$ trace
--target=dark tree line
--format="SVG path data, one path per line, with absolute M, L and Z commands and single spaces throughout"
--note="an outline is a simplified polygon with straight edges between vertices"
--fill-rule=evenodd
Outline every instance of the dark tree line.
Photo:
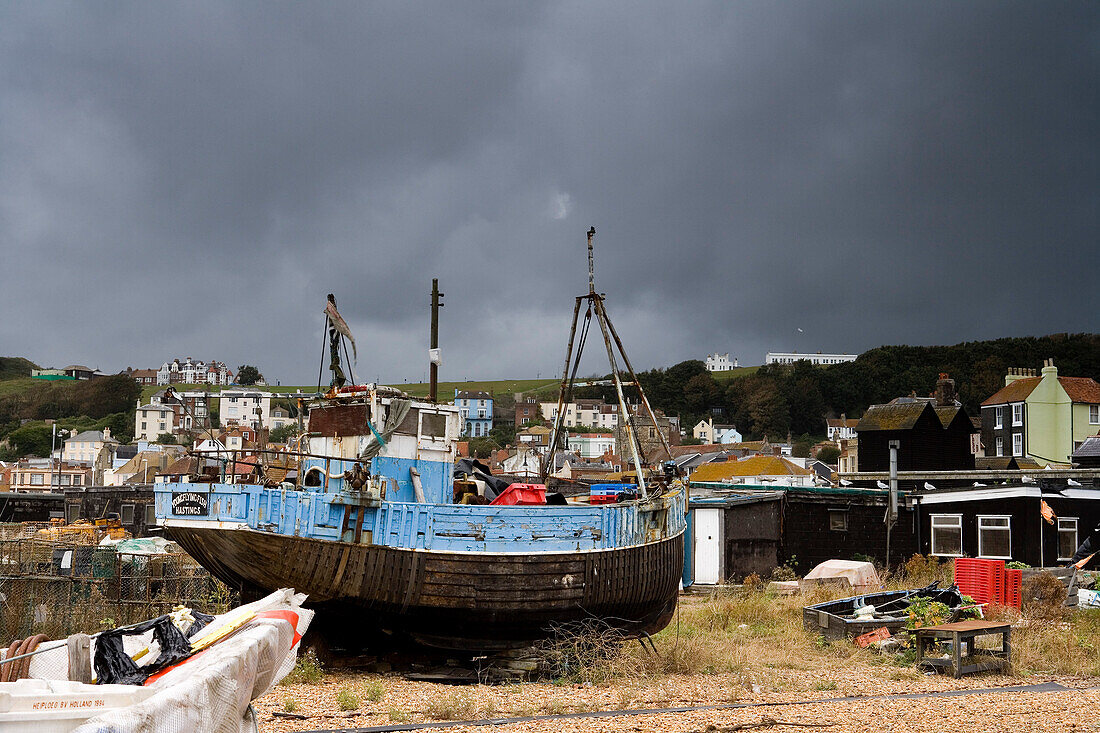
M 653 406 L 680 418 L 687 431 L 700 419 L 712 415 L 717 422 L 731 423 L 749 439 L 782 438 L 788 434 L 824 436 L 826 418 L 859 417 L 868 406 L 913 393 L 926 397 L 934 389 L 939 373 L 946 373 L 955 380 L 958 397 L 971 415 L 978 416 L 980 403 L 1001 388 L 1008 368 L 1041 368 L 1044 359 L 1053 358 L 1061 376 L 1089 377 L 1100 380 L 1100 334 L 1058 334 L 1042 337 L 1009 338 L 944 346 L 883 346 L 864 353 L 854 362 L 815 367 L 807 362 L 762 367 L 754 373 L 724 381 L 715 380 L 700 360 L 685 361 L 668 368 L 647 371 L 637 375 Z M 578 395 L 614 401 L 613 387 L 578 389 Z

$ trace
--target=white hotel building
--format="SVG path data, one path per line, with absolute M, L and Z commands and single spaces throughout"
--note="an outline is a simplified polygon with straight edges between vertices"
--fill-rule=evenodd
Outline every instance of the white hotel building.
M 768 352 L 766 355 L 765 364 L 792 364 L 798 361 L 807 361 L 816 365 L 828 365 L 855 361 L 858 355 L 854 354 L 827 354 L 818 352 L 814 354 L 788 353 L 778 353 Z

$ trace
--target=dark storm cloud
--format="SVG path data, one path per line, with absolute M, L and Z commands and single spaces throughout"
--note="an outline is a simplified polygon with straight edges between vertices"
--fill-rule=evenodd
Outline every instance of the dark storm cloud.
M 560 368 L 572 297 L 585 289 L 584 230 L 597 225 L 597 280 L 638 367 L 667 365 L 717 349 L 757 364 L 767 349 L 859 351 L 883 343 L 949 343 L 976 338 L 1094 329 L 1097 240 L 1100 12 L 1094 4 L 875 3 L 603 4 L 23 4 L 0 8 L 0 235 L 4 258 L 0 352 L 55 365 L 84 361 L 107 368 L 154 366 L 172 355 L 254 362 L 285 383 L 315 380 L 324 293 L 334 292 L 361 345 L 362 378 L 422 379 L 430 279 L 441 278 L 446 378 L 546 375 Z

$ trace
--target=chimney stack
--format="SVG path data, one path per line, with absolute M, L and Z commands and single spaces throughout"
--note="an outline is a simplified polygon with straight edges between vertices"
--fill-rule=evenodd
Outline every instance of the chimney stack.
M 947 373 L 940 373 L 936 384 L 935 395 L 936 406 L 955 406 L 955 384 L 954 380 L 950 379 Z

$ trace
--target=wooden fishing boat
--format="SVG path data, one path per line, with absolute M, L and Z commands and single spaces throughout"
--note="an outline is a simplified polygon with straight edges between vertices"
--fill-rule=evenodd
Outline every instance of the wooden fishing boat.
M 459 407 L 410 397 L 395 389 L 374 385 L 343 385 L 336 369 L 332 388 L 310 412 L 296 482 L 273 485 L 229 483 L 209 477 L 155 485 L 156 514 L 166 533 L 220 580 L 251 595 L 290 585 L 309 596 L 310 603 L 325 611 L 317 626 L 338 626 L 348 633 L 404 635 L 423 643 L 459 649 L 499 648 L 542 638 L 557 625 L 596 619 L 627 634 L 653 633 L 666 625 L 674 612 L 682 569 L 687 491 L 678 479 L 656 481 L 639 470 L 635 498 L 611 504 L 576 502 L 530 505 L 455 503 L 454 470 L 462 422 Z M 342 320 L 334 314 L 329 334 L 336 364 Z M 603 312 L 600 297 L 589 287 L 598 315 Z M 637 446 L 632 446 L 636 465 L 644 465 Z

